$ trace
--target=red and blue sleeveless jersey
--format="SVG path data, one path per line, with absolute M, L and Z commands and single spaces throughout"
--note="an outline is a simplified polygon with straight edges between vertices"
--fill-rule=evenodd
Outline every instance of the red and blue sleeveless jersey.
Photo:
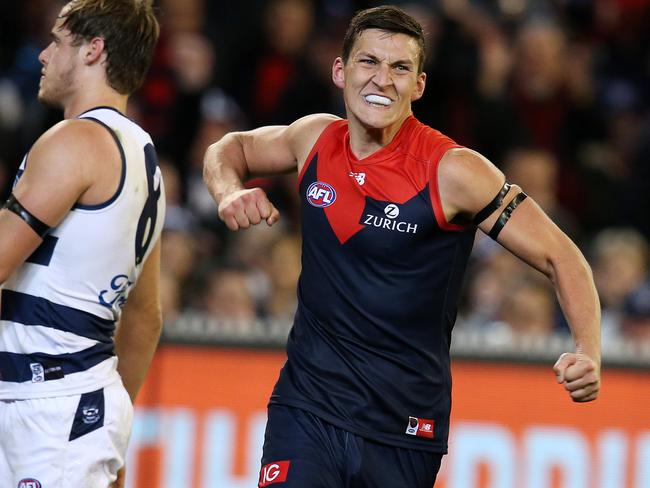
M 287 345 L 287 359 L 269 402 L 302 408 L 345 430 L 381 443 L 446 453 L 451 400 L 450 343 L 463 276 L 473 243 L 475 229 L 445 222 L 438 191 L 437 167 L 446 150 L 458 146 L 454 141 L 410 116 L 389 145 L 360 161 L 350 151 L 347 120 L 330 123 L 316 142 L 300 174 L 299 187 L 301 202 L 302 270 L 298 286 L 298 307 Z

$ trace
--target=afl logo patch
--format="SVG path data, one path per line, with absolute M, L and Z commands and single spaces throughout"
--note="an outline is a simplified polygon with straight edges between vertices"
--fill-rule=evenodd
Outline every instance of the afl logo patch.
M 313 206 L 322 208 L 330 206 L 336 199 L 336 192 L 332 186 L 324 182 L 316 181 L 308 187 L 306 196 L 309 203 Z
M 27 478 L 29 479 L 24 479 L 20 480 L 17 486 L 17 488 L 42 488 L 42 487 L 41 483 L 37 480 L 32 478 Z

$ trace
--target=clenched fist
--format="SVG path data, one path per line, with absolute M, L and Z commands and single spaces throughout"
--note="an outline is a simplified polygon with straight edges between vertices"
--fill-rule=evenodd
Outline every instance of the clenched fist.
M 574 402 L 588 402 L 596 399 L 599 393 L 600 387 L 600 367 L 593 359 L 582 353 L 563 353 L 553 367 L 556 377 L 558 383 L 564 385 Z
M 280 215 L 278 211 L 269 200 L 265 192 L 260 188 L 238 190 L 223 197 L 219 204 L 218 211 L 218 215 L 224 222 L 228 228 L 234 231 L 248 228 L 252 225 L 258 225 L 263 219 L 270 226 L 279 220 Z

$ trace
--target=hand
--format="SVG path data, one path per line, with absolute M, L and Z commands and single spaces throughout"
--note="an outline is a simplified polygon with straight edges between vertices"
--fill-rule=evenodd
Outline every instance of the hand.
M 558 383 L 564 385 L 564 387 L 569 393 L 574 402 L 586 402 L 595 400 L 599 394 L 600 386 L 600 367 L 593 359 L 582 353 L 563 353 L 553 367 Z
M 241 228 L 248 228 L 252 225 L 257 225 L 264 219 L 269 227 L 279 220 L 280 215 L 279 212 L 268 199 L 266 193 L 260 188 L 254 188 L 235 191 L 223 198 L 219 205 L 218 212 L 220 218 L 222 219 L 229 229 L 235 231 Z
M 110 488 L 124 488 L 125 478 L 125 466 L 122 466 L 118 471 L 117 475 L 117 479 L 111 484 Z

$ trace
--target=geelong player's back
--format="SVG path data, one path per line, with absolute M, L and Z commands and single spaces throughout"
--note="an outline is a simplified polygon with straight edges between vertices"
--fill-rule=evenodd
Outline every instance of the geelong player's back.
M 117 380 L 113 337 L 122 307 L 142 268 L 144 262 L 161 232 L 164 214 L 164 191 L 154 148 L 150 136 L 136 124 L 114 109 L 101 107 L 86 112 L 79 117 L 92 120 L 102 125 L 111 133 L 120 151 L 122 162 L 120 185 L 114 195 L 103 204 L 91 206 L 75 205 L 63 220 L 45 236 L 42 244 L 4 284 L 0 304 L 0 399 L 16 399 L 78 393 L 100 388 Z M 25 157 L 18 172 L 20 176 L 29 160 Z

